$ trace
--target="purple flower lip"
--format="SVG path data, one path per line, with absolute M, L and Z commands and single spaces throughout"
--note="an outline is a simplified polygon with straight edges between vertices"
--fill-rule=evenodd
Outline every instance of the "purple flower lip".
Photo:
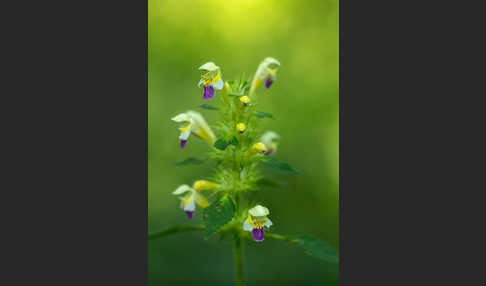
M 194 215 L 194 211 L 185 211 L 185 213 L 186 213 L 188 218 L 191 219 L 192 219 Z
M 264 240 L 264 233 L 263 226 L 261 229 L 257 228 L 254 228 L 252 232 L 252 235 L 255 241 L 260 242 Z
M 214 89 L 211 85 L 209 86 L 205 86 L 204 89 L 204 94 L 203 98 L 206 100 L 210 99 L 214 97 Z
M 271 78 L 267 78 L 266 83 L 265 81 L 265 86 L 267 89 L 272 85 L 273 81 Z
M 181 140 L 180 145 L 181 149 L 184 149 L 187 143 L 187 140 Z

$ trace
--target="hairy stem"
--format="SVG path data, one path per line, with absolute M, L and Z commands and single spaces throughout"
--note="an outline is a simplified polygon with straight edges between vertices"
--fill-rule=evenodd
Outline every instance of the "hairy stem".
M 243 258 L 243 241 L 241 238 L 239 233 L 238 232 L 235 236 L 234 243 L 234 254 L 235 270 L 235 274 L 236 286 L 244 286 L 244 279 Z
M 205 227 L 201 225 L 197 225 L 195 226 L 175 226 L 161 231 L 153 232 L 148 234 L 148 239 L 150 240 L 166 236 L 173 234 L 182 232 L 195 231 L 201 231 L 205 230 Z

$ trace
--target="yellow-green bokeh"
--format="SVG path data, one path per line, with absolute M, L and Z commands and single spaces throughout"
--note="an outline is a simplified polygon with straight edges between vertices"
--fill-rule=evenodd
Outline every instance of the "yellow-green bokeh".
M 197 68 L 206 61 L 213 61 L 222 68 L 224 79 L 231 79 L 243 72 L 249 77 L 254 73 L 259 62 L 268 55 L 281 61 L 277 80 L 269 90 L 259 89 L 260 110 L 274 114 L 276 120 L 262 119 L 263 130 L 273 130 L 281 135 L 281 143 L 276 156 L 302 172 L 298 175 L 279 175 L 267 173 L 272 179 L 287 183 L 282 189 L 265 189 L 261 195 L 262 204 L 270 209 L 274 232 L 285 234 L 312 234 L 339 248 L 338 223 L 339 171 L 339 48 L 338 1 L 214 0 L 149 0 L 149 59 L 149 231 L 154 231 L 177 224 L 201 224 L 200 211 L 191 222 L 179 208 L 179 200 L 170 193 L 180 185 L 206 177 L 211 173 L 210 164 L 174 168 L 172 163 L 192 156 L 197 157 L 208 151 L 206 143 L 196 138 L 191 139 L 185 150 L 179 150 L 178 125 L 170 121 L 170 117 L 189 109 L 200 111 L 211 125 L 218 117 L 214 112 L 196 107 L 203 103 L 202 92 L 197 86 L 200 74 Z M 204 240 L 201 233 L 183 233 L 149 242 L 149 285 L 233 285 L 232 245 L 218 242 L 215 238 Z M 311 258 L 293 245 L 269 239 L 260 244 L 251 242 L 245 245 L 245 271 L 248 285 L 337 285 L 337 266 Z

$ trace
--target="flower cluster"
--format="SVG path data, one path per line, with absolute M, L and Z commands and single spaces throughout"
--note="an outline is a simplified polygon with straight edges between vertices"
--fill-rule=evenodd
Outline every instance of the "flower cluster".
M 190 110 L 172 117 L 172 121 L 180 124 L 180 132 L 179 137 L 181 149 L 185 148 L 191 135 L 195 136 L 207 142 L 211 149 L 211 153 L 209 157 L 217 160 L 218 168 L 216 173 L 211 180 L 199 180 L 193 183 L 192 187 L 186 184 L 180 186 L 172 193 L 180 198 L 181 202 L 180 206 L 186 214 L 189 219 L 193 219 L 197 206 L 205 209 L 212 204 L 203 192 L 210 192 L 212 197 L 220 197 L 228 194 L 236 203 L 236 214 L 230 223 L 242 231 L 250 231 L 254 240 L 259 242 L 264 240 L 264 227 L 268 228 L 273 224 L 269 217 L 270 212 L 267 208 L 248 199 L 243 195 L 248 191 L 258 189 L 258 181 L 261 177 L 257 168 L 258 164 L 267 156 L 275 154 L 281 137 L 274 131 L 267 131 L 260 136 L 256 136 L 258 131 L 254 108 L 257 98 L 255 93 L 257 88 L 264 83 L 265 88 L 270 88 L 275 81 L 278 68 L 281 64 L 275 58 L 267 57 L 259 65 L 250 85 L 244 80 L 236 80 L 224 81 L 221 68 L 213 62 L 206 63 L 199 67 L 202 72 L 198 87 L 203 87 L 203 99 L 215 101 L 219 106 L 212 109 L 221 111 L 222 123 L 215 128 L 218 137 L 200 113 Z M 244 201 L 247 207 L 242 207 Z

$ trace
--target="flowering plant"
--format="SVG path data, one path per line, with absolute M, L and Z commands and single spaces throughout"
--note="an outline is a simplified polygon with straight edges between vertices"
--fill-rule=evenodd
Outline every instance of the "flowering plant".
M 204 231 L 206 238 L 216 234 L 224 236 L 230 233 L 233 241 L 236 272 L 236 286 L 244 285 L 243 256 L 243 244 L 246 239 L 260 244 L 267 238 L 284 240 L 299 245 L 310 255 L 316 258 L 332 262 L 338 262 L 338 252 L 325 242 L 309 236 L 286 236 L 270 232 L 270 227 L 274 224 L 270 218 L 270 210 L 259 202 L 252 199 L 251 193 L 260 191 L 262 185 L 269 182 L 261 173 L 260 166 L 264 166 L 271 171 L 288 174 L 298 174 L 299 172 L 288 164 L 275 158 L 281 137 L 273 130 L 260 134 L 258 129 L 259 121 L 265 118 L 274 118 L 271 114 L 255 110 L 258 100 L 256 89 L 263 84 L 268 90 L 276 80 L 280 61 L 267 56 L 260 64 L 251 82 L 241 79 L 225 81 L 220 67 L 212 62 L 205 63 L 199 69 L 203 71 L 198 86 L 204 87 L 203 100 L 209 100 L 215 104 L 202 104 L 201 108 L 219 111 L 221 118 L 220 123 L 211 128 L 200 113 L 190 110 L 172 117 L 172 121 L 180 124 L 180 148 L 184 149 L 194 136 L 207 142 L 211 150 L 205 158 L 189 158 L 176 165 L 200 164 L 209 159 L 216 161 L 217 167 L 212 177 L 208 180 L 197 180 L 191 186 L 186 184 L 180 186 L 172 193 L 180 199 L 180 206 L 190 220 L 201 208 L 204 225 L 177 226 L 149 234 L 149 240 L 175 233 L 187 231 Z

